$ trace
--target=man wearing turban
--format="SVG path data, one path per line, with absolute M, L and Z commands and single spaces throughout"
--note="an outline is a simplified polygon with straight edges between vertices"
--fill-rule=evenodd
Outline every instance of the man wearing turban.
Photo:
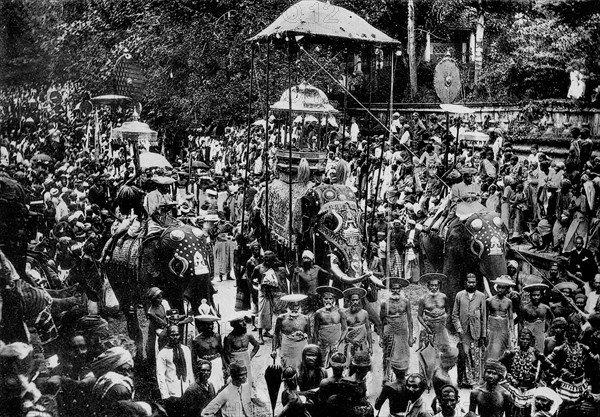
M 309 250 L 305 250 L 302 254 L 302 265 L 295 268 L 291 285 L 291 293 L 305 294 L 309 297 L 303 302 L 302 309 L 305 314 L 310 314 L 315 312 L 321 305 L 319 296 L 316 292 L 316 288 L 320 285 L 325 285 L 329 278 L 329 273 L 318 265 L 314 264 L 315 258 L 314 254 Z
M 511 415 L 511 411 L 513 403 L 510 393 L 499 384 L 506 374 L 506 367 L 496 360 L 487 360 L 485 366 L 484 377 L 484 381 L 482 385 L 478 386 L 471 391 L 470 400 L 469 413 L 466 415 L 470 417 L 477 415 L 484 417 L 499 417 Z
M 132 400 L 134 392 L 133 373 L 133 359 L 130 353 L 122 347 L 118 346 L 109 349 L 96 358 L 91 364 L 91 368 L 97 378 L 98 378 L 92 390 L 92 394 L 97 416 L 106 417 L 113 416 L 116 409 L 118 409 L 117 404 L 119 400 Z

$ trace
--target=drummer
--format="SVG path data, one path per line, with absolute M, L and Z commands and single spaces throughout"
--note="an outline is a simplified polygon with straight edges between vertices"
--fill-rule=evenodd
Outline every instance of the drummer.
M 192 363 L 196 363 L 200 360 L 205 360 L 211 362 L 211 373 L 209 380 L 218 392 L 223 385 L 225 371 L 222 360 L 223 348 L 220 334 L 214 331 L 214 323 L 220 319 L 217 316 L 208 314 L 201 314 L 194 317 L 199 334 L 193 339 L 191 352 L 192 358 Z
M 308 297 L 302 294 L 290 294 L 282 297 L 280 300 L 287 303 L 287 312 L 278 316 L 276 321 L 271 355 L 274 360 L 277 355 L 277 348 L 280 352 L 281 364 L 283 368 L 291 367 L 297 370 L 300 365 L 302 358 L 302 352 L 304 347 L 308 342 L 308 337 L 310 333 L 310 324 L 308 316 L 302 313 L 300 303 Z

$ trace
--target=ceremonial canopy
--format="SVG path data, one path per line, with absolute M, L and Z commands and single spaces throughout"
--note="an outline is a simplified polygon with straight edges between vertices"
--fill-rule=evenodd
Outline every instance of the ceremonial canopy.
M 327 43 L 345 41 L 365 42 L 381 44 L 400 44 L 400 43 L 374 27 L 365 20 L 347 9 L 325 2 L 314 0 L 304 0 L 295 4 L 288 9 L 266 28 L 248 41 L 266 42 L 283 40 L 287 37 L 298 36 L 308 36 L 312 42 L 320 42 Z

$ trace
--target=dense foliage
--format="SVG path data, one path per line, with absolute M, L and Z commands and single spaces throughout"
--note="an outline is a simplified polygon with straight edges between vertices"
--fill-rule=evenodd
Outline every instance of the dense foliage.
M 66 79 L 78 81 L 93 94 L 111 93 L 111 73 L 117 59 L 128 51 L 139 61 L 148 77 L 143 117 L 154 126 L 168 132 L 170 137 L 183 141 L 187 127 L 211 121 L 243 122 L 247 116 L 251 47 L 245 40 L 264 28 L 294 1 L 290 0 L 107 0 L 84 1 L 9 0 L 0 5 L 0 21 L 2 28 L 0 71 L 2 83 L 10 85 L 28 82 Z M 565 97 L 569 80 L 566 68 L 575 61 L 586 68 L 592 89 L 597 83 L 595 74 L 600 70 L 596 52 L 600 39 L 600 7 L 594 1 L 582 6 L 577 0 L 543 0 L 511 3 L 488 0 L 416 0 L 416 17 L 418 57 L 422 56 L 427 31 L 437 39 L 447 39 L 458 22 L 472 27 L 477 11 L 481 6 L 486 18 L 483 75 L 480 85 L 465 85 L 466 100 L 496 102 Z M 338 0 L 335 4 L 352 10 L 380 29 L 406 44 L 406 1 Z M 354 93 L 363 101 L 387 101 L 390 75 L 388 66 L 374 72 L 370 92 L 368 59 L 363 62 L 362 75 L 349 68 L 350 84 Z M 312 62 L 300 53 L 292 61 L 292 82 L 308 81 L 323 89 L 337 102 L 343 99 L 342 90 Z M 279 47 L 271 47 L 270 64 L 269 101 L 276 100 L 287 84 L 287 53 Z M 344 59 L 357 51 L 345 51 L 338 44 L 309 50 L 337 80 L 345 74 Z M 266 83 L 266 45 L 256 47 L 253 117 L 264 116 Z M 419 60 L 419 101 L 437 101 L 432 86 L 434 65 Z M 397 61 L 395 101 L 407 101 L 408 68 L 405 48 Z M 463 72 L 468 81 L 470 68 L 466 65 Z M 363 59 L 373 55 L 368 51 L 363 51 Z

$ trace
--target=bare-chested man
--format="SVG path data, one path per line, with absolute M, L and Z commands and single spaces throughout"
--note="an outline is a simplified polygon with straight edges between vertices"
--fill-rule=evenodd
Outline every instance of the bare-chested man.
M 512 347 L 512 337 L 514 325 L 513 320 L 512 301 L 506 296 L 515 283 L 508 275 L 503 275 L 492 281 L 496 286 L 497 294 L 487 300 L 488 325 L 487 334 L 488 339 L 487 354 L 487 359 L 492 359 L 497 360 L 508 350 Z
M 552 321 L 554 316 L 549 306 L 540 302 L 548 286 L 544 284 L 531 284 L 524 287 L 523 290 L 529 293 L 530 303 L 522 304 L 520 317 L 522 321 L 522 326 L 529 329 L 532 333 L 534 338 L 533 346 L 540 352 L 544 352 L 544 343 L 546 331 Z
M 320 296 L 316 293 L 316 289 L 321 282 L 329 280 L 329 273 L 319 266 L 314 264 L 315 256 L 311 251 L 305 250 L 302 255 L 302 265 L 295 268 L 291 288 L 292 293 L 306 294 L 308 299 L 303 302 L 302 309 L 305 314 L 311 314 L 321 307 Z
M 251 360 L 259 351 L 260 345 L 254 336 L 246 332 L 246 316 L 239 316 L 229 321 L 232 327 L 232 331 L 224 338 L 223 345 L 223 360 L 227 368 L 233 362 L 237 361 L 243 363 L 247 368 L 247 380 L 252 386 L 253 382 L 251 369 Z M 249 345 L 252 345 L 252 350 L 249 354 L 248 349 Z
M 346 318 L 345 313 L 336 306 L 336 300 L 343 297 L 343 293 L 335 287 L 321 286 L 316 289 L 316 292 L 322 296 L 324 306 L 315 313 L 314 320 L 313 343 L 318 345 L 322 353 L 324 367 L 328 367 L 331 355 L 336 352 L 339 344 L 344 340 L 347 329 L 346 326 Z
M 349 303 L 349 307 L 345 310 L 347 330 L 344 340 L 345 344 L 345 354 L 349 360 L 358 352 L 362 351 L 372 355 L 373 350 L 371 328 L 368 313 L 362 307 L 363 299 L 367 293 L 365 289 L 356 287 L 346 289 L 343 293 Z
M 469 412 L 465 417 L 474 417 L 478 415 L 480 417 L 511 417 L 513 401 L 511 395 L 506 389 L 499 385 L 500 380 L 503 379 L 506 372 L 506 368 L 502 364 L 495 360 L 487 360 L 485 365 L 484 378 L 484 383 L 471 390 Z
M 306 295 L 298 294 L 292 294 L 281 297 L 281 301 L 287 302 L 287 312 L 278 316 L 276 323 L 271 355 L 274 359 L 277 354 L 277 349 L 280 349 L 281 364 L 284 370 L 287 367 L 291 367 L 297 370 L 300 365 L 302 358 L 302 352 L 304 347 L 308 342 L 308 338 L 310 334 L 310 325 L 309 318 L 301 312 L 300 303 L 306 299 Z
M 426 341 L 430 340 L 435 348 L 439 351 L 443 350 L 449 343 L 448 335 L 446 327 L 447 313 L 446 309 L 447 305 L 447 296 L 439 291 L 441 279 L 446 279 L 445 275 L 437 273 L 422 274 L 421 280 L 426 283 L 429 292 L 419 299 L 418 306 L 418 320 L 422 327 L 419 343 L 422 347 Z
M 402 288 L 409 285 L 409 281 L 403 278 L 389 278 L 384 281 L 385 288 L 389 288 L 391 293 L 389 299 L 381 303 L 380 317 L 382 325 L 380 331 L 380 345 L 383 349 L 384 383 L 392 378 L 392 367 L 395 369 L 394 374 L 400 372 L 400 380 L 404 380 L 404 376 L 409 367 L 410 357 L 410 347 L 414 344 L 412 312 L 410 301 L 403 292 Z
M 209 380 L 218 391 L 224 384 L 224 377 L 227 373 L 227 369 L 223 365 L 222 359 L 223 349 L 220 335 L 214 332 L 214 322 L 220 319 L 212 315 L 200 315 L 195 317 L 195 321 L 199 332 L 198 336 L 193 339 L 191 352 L 192 360 L 192 364 L 196 364 L 198 360 L 205 360 L 211 363 L 211 373 Z

